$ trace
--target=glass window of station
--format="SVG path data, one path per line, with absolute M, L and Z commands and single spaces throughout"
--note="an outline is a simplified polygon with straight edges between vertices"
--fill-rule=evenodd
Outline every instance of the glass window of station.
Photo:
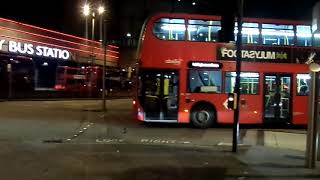
M 185 24 L 185 20 L 183 19 L 176 19 L 162 18 L 155 22 L 155 24 L 153 28 L 153 32 L 157 38 L 164 40 L 185 40 L 185 29 L 186 31 Z
M 259 94 L 259 73 L 249 72 L 242 72 L 240 75 L 240 90 L 241 94 L 246 94 L 255 95 Z M 236 77 L 236 72 L 226 72 L 225 79 L 225 92 L 228 93 L 233 93 L 235 85 Z
M 188 32 L 188 40 L 191 41 L 210 42 L 214 42 L 218 41 L 218 33 L 221 29 L 221 25 L 220 21 L 214 21 L 196 20 L 188 20 L 188 28 L 187 26 Z

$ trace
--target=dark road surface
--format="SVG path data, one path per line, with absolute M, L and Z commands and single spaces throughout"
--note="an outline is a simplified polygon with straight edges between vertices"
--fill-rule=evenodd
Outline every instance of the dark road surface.
M 231 129 L 227 127 L 212 128 L 207 130 L 195 129 L 187 125 L 143 124 L 132 120 L 131 103 L 129 99 L 107 101 L 108 111 L 105 115 L 97 110 L 102 102 L 92 101 L 52 101 L 0 102 L 0 115 L 1 119 L 0 134 L 0 179 L 12 180 L 33 179 L 64 179 L 89 180 L 112 179 L 116 180 L 129 179 L 272 179 L 320 179 L 320 169 L 310 170 L 304 168 L 304 150 L 305 130 L 269 130 L 246 129 L 242 130 L 242 143 L 238 154 L 232 154 L 230 145 L 231 139 Z

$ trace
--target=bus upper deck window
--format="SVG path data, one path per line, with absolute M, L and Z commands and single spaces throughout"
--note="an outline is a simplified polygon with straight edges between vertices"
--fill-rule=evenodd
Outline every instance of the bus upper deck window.
M 243 43 L 254 44 L 258 44 L 259 42 L 259 34 L 260 36 L 259 28 L 259 24 L 257 23 L 243 23 L 242 32 L 242 41 Z M 238 31 L 237 21 L 235 24 L 235 31 L 234 29 L 235 36 L 234 36 L 236 39 Z
M 162 18 L 158 20 L 157 20 L 154 25 L 153 30 L 154 35 L 158 38 L 164 40 L 177 40 L 182 41 L 180 40 L 185 40 L 185 29 L 186 31 L 185 24 L 185 20 L 183 19 L 176 19 Z
M 302 25 L 297 25 L 296 27 L 297 31 L 296 35 L 297 37 L 297 45 L 300 46 L 311 46 L 312 39 L 311 26 Z
M 221 25 L 220 21 L 216 21 L 194 20 L 188 20 L 188 40 L 191 41 L 211 42 L 215 42 L 218 41 L 218 33 L 220 29 L 221 31 Z
M 262 24 L 262 36 L 263 44 L 270 45 L 294 45 L 294 30 L 293 25 L 285 25 L 267 24 Z
M 320 47 L 320 34 L 319 33 L 315 33 L 317 34 L 314 34 L 314 39 L 313 46 Z

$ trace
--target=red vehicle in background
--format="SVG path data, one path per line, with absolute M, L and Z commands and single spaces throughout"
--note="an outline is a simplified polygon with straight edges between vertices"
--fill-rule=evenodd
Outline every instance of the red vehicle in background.
M 192 123 L 195 127 L 206 128 L 216 123 L 223 123 L 227 124 L 233 122 L 233 111 L 227 108 L 227 99 L 228 93 L 232 93 L 235 85 L 235 68 L 236 52 L 235 43 L 219 43 L 219 33 L 221 29 L 221 17 L 200 15 L 162 13 L 152 17 L 147 21 L 142 29 L 141 37 L 138 49 L 138 73 L 136 83 L 136 94 L 133 102 L 136 119 L 147 122 Z M 245 18 L 243 22 L 242 37 L 243 44 L 242 56 L 240 124 L 282 124 L 303 125 L 307 124 L 307 107 L 310 76 L 307 64 L 314 59 L 320 59 L 320 34 L 311 34 L 311 23 L 284 20 L 258 19 Z M 234 33 L 238 32 L 236 23 Z
M 58 91 L 62 91 L 74 93 L 78 93 L 81 95 L 93 95 L 97 94 L 100 90 L 101 86 L 101 68 L 97 67 L 77 67 L 59 66 L 57 69 L 55 90 L 56 89 Z
M 76 92 L 83 91 L 87 88 L 86 81 L 86 73 L 85 69 L 73 67 L 63 66 L 59 66 L 58 68 L 57 66 L 56 82 L 55 89 L 59 91 Z

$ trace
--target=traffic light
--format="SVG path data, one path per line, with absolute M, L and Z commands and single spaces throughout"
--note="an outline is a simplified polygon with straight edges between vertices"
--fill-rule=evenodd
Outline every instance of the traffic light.
M 232 110 L 236 109 L 237 105 L 237 94 L 235 93 L 228 93 L 228 109 L 232 109 Z

